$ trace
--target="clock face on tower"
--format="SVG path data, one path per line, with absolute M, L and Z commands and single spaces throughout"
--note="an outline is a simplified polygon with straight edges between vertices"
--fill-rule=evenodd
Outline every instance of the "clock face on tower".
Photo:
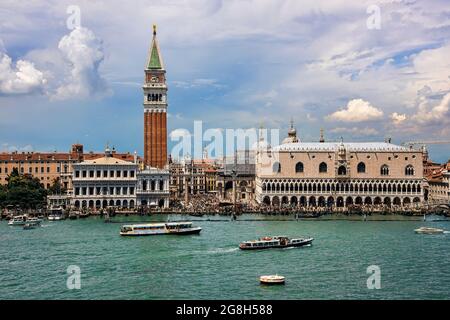
M 158 77 L 154 76 L 151 77 L 151 82 L 154 83 L 158 82 Z

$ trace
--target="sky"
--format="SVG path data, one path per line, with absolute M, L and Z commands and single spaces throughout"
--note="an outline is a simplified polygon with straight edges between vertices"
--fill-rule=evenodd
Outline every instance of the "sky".
M 72 143 L 83 143 L 86 150 L 102 151 L 107 143 L 119 151 L 143 153 L 143 99 L 142 88 L 145 65 L 152 35 L 152 25 L 156 24 L 159 43 L 167 72 L 169 150 L 177 143 L 170 139 L 182 130 L 193 131 L 194 121 L 203 121 L 203 129 L 280 128 L 280 138 L 285 137 L 292 118 L 301 141 L 318 141 L 321 127 L 327 140 L 362 141 L 383 141 L 389 137 L 398 144 L 410 141 L 450 141 L 450 2 L 446 0 L 364 1 L 235 0 L 73 1 L 18 1 L 2 0 L 0 4 L 0 151 L 68 151 Z M 427 146 L 433 161 L 444 162 L 450 158 L 450 144 L 431 144 Z

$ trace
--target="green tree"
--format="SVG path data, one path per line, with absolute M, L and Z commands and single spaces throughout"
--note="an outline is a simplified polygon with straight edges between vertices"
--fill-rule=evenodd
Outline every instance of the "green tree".
M 24 209 L 31 208 L 35 208 L 39 206 L 45 205 L 46 201 L 47 192 L 44 187 L 40 182 L 38 178 L 34 178 L 30 175 L 25 175 L 19 174 L 18 169 L 14 168 L 10 175 L 7 178 L 6 192 L 6 196 L 4 200 L 4 206 L 9 205 L 19 206 Z

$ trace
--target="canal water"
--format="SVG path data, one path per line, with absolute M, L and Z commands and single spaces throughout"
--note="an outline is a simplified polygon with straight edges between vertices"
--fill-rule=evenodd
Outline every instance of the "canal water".
M 8 226 L 6 221 L 0 221 L 0 299 L 450 299 L 450 234 L 432 235 L 416 235 L 413 230 L 421 226 L 431 226 L 450 230 L 450 220 L 434 217 L 437 221 L 381 221 L 363 221 L 358 217 L 352 221 L 335 219 L 327 220 L 280 221 L 276 218 L 244 215 L 232 222 L 226 217 L 195 218 L 195 224 L 203 228 L 201 235 L 181 236 L 119 237 L 119 230 L 122 222 L 151 220 L 180 220 L 183 216 L 115 217 L 112 223 L 105 223 L 99 218 L 44 222 L 42 227 L 32 230 Z M 237 249 L 240 242 L 266 235 L 311 236 L 316 239 L 311 247 L 255 251 L 242 251 Z M 380 268 L 381 289 L 367 289 L 367 268 L 373 264 Z M 286 285 L 270 287 L 259 285 L 258 277 L 267 274 L 279 274 L 286 277 Z M 70 266 L 79 266 L 81 289 L 68 290 L 66 282 L 69 276 L 66 269 Z

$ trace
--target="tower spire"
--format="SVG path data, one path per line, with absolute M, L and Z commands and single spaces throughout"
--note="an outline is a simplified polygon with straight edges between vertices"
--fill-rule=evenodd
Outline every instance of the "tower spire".
M 153 69 L 153 70 L 157 69 L 164 70 L 164 66 L 162 57 L 156 35 L 156 24 L 153 24 L 153 36 L 152 40 L 148 57 L 147 68 L 148 69 Z

